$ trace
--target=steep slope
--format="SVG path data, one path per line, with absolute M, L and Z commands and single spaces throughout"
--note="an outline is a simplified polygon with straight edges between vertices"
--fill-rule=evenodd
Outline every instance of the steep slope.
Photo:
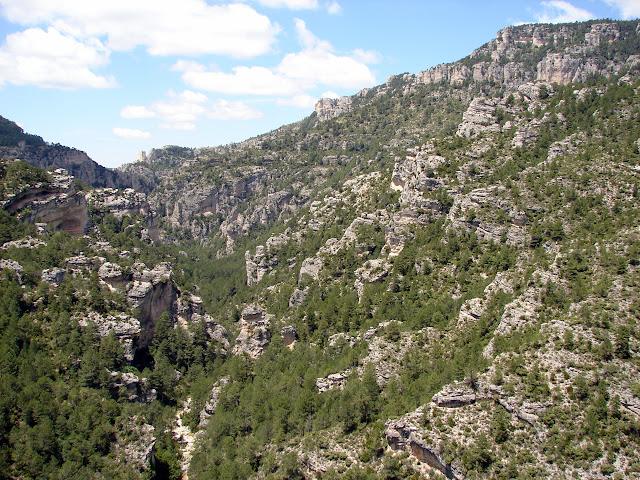
M 21 127 L 9 120 L 0 116 L 0 157 L 8 159 L 20 159 L 34 166 L 44 169 L 53 169 L 62 168 L 84 184 L 96 187 L 119 188 L 133 188 L 137 190 L 147 192 L 151 190 L 155 184 L 152 179 L 140 177 L 115 170 L 108 169 L 96 163 L 84 152 L 57 144 L 47 144 L 41 137 L 25 133 Z
M 2 371 L 0 470 L 7 477 L 68 478 L 71 471 L 92 477 L 219 478 L 634 478 L 640 476 L 639 289 L 640 241 L 640 60 L 639 22 L 598 22 L 510 27 L 464 60 L 416 74 L 393 76 L 383 85 L 340 100 L 322 100 L 310 118 L 233 146 L 196 149 L 170 147 L 154 150 L 122 169 L 159 183 L 150 194 L 101 188 L 80 191 L 92 219 L 84 236 L 72 237 L 36 221 L 31 202 L 3 212 L 0 367 Z M 15 162 L 3 162 L 2 205 L 53 182 L 54 175 Z

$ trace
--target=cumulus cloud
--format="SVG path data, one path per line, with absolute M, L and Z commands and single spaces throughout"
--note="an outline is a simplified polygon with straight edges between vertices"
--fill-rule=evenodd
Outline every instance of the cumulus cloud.
M 174 130 L 191 131 L 196 129 L 196 125 L 194 123 L 186 122 L 177 122 L 173 123 L 163 123 L 159 124 L 159 128 L 164 129 L 170 130 Z
M 334 15 L 338 15 L 342 12 L 342 8 L 338 2 L 336 1 L 331 1 L 327 8 L 329 14 Z
M 243 95 L 286 96 L 291 98 L 278 100 L 279 104 L 300 105 L 306 108 L 310 103 L 308 91 L 320 85 L 331 88 L 342 88 L 355 89 L 367 87 L 375 84 L 375 77 L 365 63 L 373 63 L 379 60 L 379 55 L 372 51 L 356 50 L 352 56 L 335 54 L 330 43 L 317 37 L 307 29 L 305 22 L 300 19 L 295 19 L 295 29 L 302 48 L 299 52 L 286 54 L 277 66 L 271 68 L 239 66 L 232 69 L 232 73 L 209 70 L 198 62 L 181 60 L 174 65 L 171 69 L 183 72 L 182 79 L 186 84 L 195 89 L 226 94 Z
M 637 0 L 605 0 L 608 4 L 618 9 L 622 13 L 623 18 L 628 19 L 632 19 L 640 17 L 640 2 Z
M 589 20 L 597 17 L 593 13 L 578 7 L 576 7 L 569 2 L 562 0 L 550 0 L 541 2 L 542 11 L 535 14 L 536 21 L 542 23 L 569 23 Z
M 279 30 L 278 25 L 246 4 L 209 5 L 203 0 L 182 0 L 178 6 L 174 0 L 118 0 L 91 2 L 84 0 L 53 1 L 49 0 L 0 0 L 3 15 L 11 22 L 26 25 L 48 24 L 62 32 L 79 39 L 106 37 L 106 45 L 114 51 L 128 51 L 140 46 L 152 55 L 191 55 L 212 54 L 227 55 L 238 58 L 249 58 L 269 52 Z
M 207 118 L 221 120 L 248 120 L 262 117 L 264 113 L 240 101 L 230 101 L 222 99 L 218 99 L 214 104 L 207 112 Z
M 202 65 L 186 64 L 174 65 L 173 70 L 184 70 L 182 77 L 186 84 L 193 88 L 201 90 L 227 94 L 278 95 L 292 95 L 299 91 L 300 87 L 293 81 L 264 67 L 251 67 L 241 66 L 233 68 L 233 73 L 216 72 L 208 71 Z
M 363 63 L 368 64 L 374 64 L 378 63 L 382 61 L 382 56 L 379 52 L 371 50 L 355 49 L 353 55 L 354 58 Z
M 117 84 L 112 77 L 98 75 L 93 70 L 109 62 L 109 52 L 99 40 L 91 40 L 79 41 L 53 28 L 45 30 L 38 28 L 32 28 L 6 36 L 5 42 L 0 48 L 0 85 L 7 83 L 18 85 L 35 85 L 45 88 L 73 89 L 86 87 L 91 88 L 106 88 L 113 87 Z
M 277 99 L 276 104 L 284 106 L 293 106 L 299 108 L 313 108 L 317 102 L 318 98 L 314 96 L 307 94 L 302 94 L 287 98 L 283 98 Z
M 121 128 L 117 127 L 112 129 L 113 134 L 121 138 L 130 139 L 147 139 L 152 137 L 151 133 L 144 131 L 136 129 Z
M 318 0 L 255 0 L 261 5 L 273 8 L 287 8 L 296 10 L 305 9 L 314 9 L 318 7 Z
M 286 55 L 276 69 L 278 73 L 292 79 L 309 84 L 320 84 L 336 88 L 361 88 L 373 85 L 375 81 L 375 77 L 366 65 L 357 58 L 332 54 L 333 48 L 328 42 L 318 39 L 313 33 L 308 30 L 304 21 L 296 18 L 295 23 L 297 33 L 301 43 L 304 47 L 302 51 Z
M 207 96 L 201 93 L 188 90 L 178 93 L 170 90 L 167 95 L 168 98 L 157 100 L 148 105 L 126 105 L 120 112 L 121 117 L 127 119 L 147 119 L 151 118 L 161 120 L 159 127 L 163 129 L 182 130 L 194 130 L 197 122 L 205 118 L 213 119 L 238 120 L 243 120 L 261 117 L 262 112 L 241 102 L 230 102 L 222 100 L 211 102 Z

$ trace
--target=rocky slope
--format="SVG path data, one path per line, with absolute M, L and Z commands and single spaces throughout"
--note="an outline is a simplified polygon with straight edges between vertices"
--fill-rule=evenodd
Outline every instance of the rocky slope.
M 38 407 L 58 420 L 51 426 L 27 399 L 35 387 L 23 372 L 4 393 L 2 440 L 13 449 L 0 451 L 6 475 L 58 478 L 78 464 L 102 478 L 117 464 L 137 475 L 160 478 L 546 478 L 636 478 L 640 473 L 639 293 L 640 213 L 637 207 L 640 157 L 640 25 L 636 22 L 595 21 L 581 24 L 510 26 L 462 61 L 388 79 L 385 84 L 342 99 L 320 101 L 311 118 L 239 144 L 209 149 L 162 148 L 121 169 L 158 185 L 149 193 L 103 187 L 78 192 L 62 171 L 47 174 L 14 162 L 3 162 L 3 230 L 2 265 L 3 374 L 37 354 L 27 344 L 36 341 L 54 364 L 43 363 Z M 82 446 L 77 433 L 84 431 L 65 404 L 95 410 L 105 442 Z M 83 202 L 80 228 L 64 229 L 71 197 Z M 29 342 L 15 341 L 14 331 L 24 332 Z M 101 454 L 82 457 L 88 448 Z

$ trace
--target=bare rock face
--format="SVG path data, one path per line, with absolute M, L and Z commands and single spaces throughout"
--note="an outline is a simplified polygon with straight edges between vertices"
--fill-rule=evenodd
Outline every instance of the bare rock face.
M 337 373 L 331 374 L 326 377 L 317 378 L 316 383 L 316 387 L 318 388 L 318 392 L 321 393 L 337 388 L 342 390 L 346 384 L 349 374 L 345 372 Z
M 100 336 L 106 338 L 112 331 L 122 346 L 124 358 L 129 362 L 133 360 L 138 343 L 138 339 L 142 331 L 140 321 L 123 313 L 104 316 L 92 311 L 88 313 L 85 317 L 78 319 L 78 323 L 82 326 L 87 326 L 91 321 L 96 327 Z
M 245 257 L 245 262 L 247 277 L 247 285 L 250 286 L 257 283 L 276 266 L 278 265 L 278 257 L 269 255 L 265 252 L 266 248 L 261 245 L 256 247 L 256 251 L 255 255 L 251 256 L 250 252 L 246 250 Z
M 456 408 L 471 404 L 476 402 L 478 394 L 478 392 L 473 390 L 468 384 L 460 382 L 456 382 L 446 386 L 439 392 L 433 396 L 432 401 L 440 407 Z
M 158 216 L 148 203 L 146 194 L 136 191 L 132 188 L 121 189 L 109 188 L 104 188 L 100 189 L 96 189 L 87 193 L 87 202 L 95 209 L 102 211 L 107 211 L 118 218 L 121 218 L 126 215 L 133 216 L 137 214 L 141 216 L 145 226 L 145 228 L 142 232 L 143 239 L 147 239 L 156 244 L 159 243 L 158 224 Z
M 269 328 L 272 315 L 267 315 L 262 308 L 254 305 L 251 305 L 244 308 L 241 320 L 238 322 L 240 331 L 232 351 L 234 355 L 245 353 L 252 358 L 257 358 L 262 353 L 269 343 L 271 338 L 271 333 Z
M 206 323 L 206 331 L 209 338 L 214 340 L 223 345 L 225 349 L 229 348 L 228 332 L 223 326 L 216 322 L 214 320 L 210 315 L 204 315 L 204 320 Z
M 79 180 L 84 184 L 94 187 L 121 188 L 136 187 L 140 190 L 150 191 L 153 185 L 144 183 L 134 174 L 109 169 L 100 165 L 93 160 L 83 151 L 59 145 L 46 145 L 42 146 L 20 145 L 21 146 L 8 148 L 4 147 L 0 148 L 3 158 L 18 158 L 33 166 L 45 169 L 57 168 L 66 170 L 71 175 Z
M 155 389 L 149 389 L 147 386 L 147 378 L 140 378 L 134 374 L 129 372 L 110 372 L 113 382 L 111 389 L 113 393 L 121 393 L 122 389 L 126 390 L 127 400 L 134 402 L 149 403 L 153 402 L 157 397 L 157 393 Z
M 295 308 L 303 304 L 305 300 L 307 295 L 308 289 L 301 290 L 296 288 L 292 294 L 289 300 L 289 308 Z
M 321 258 L 315 257 L 312 258 L 308 258 L 304 260 L 301 266 L 299 274 L 299 282 L 303 281 L 305 275 L 307 275 L 316 281 L 319 277 L 319 273 L 324 265 L 324 262 Z
M 177 287 L 173 284 L 171 266 L 167 263 L 160 263 L 151 270 L 147 270 L 142 267 L 134 273 L 133 280 L 129 285 L 127 296 L 133 307 L 139 311 L 142 331 L 139 341 L 140 348 L 149 346 L 153 337 L 155 323 L 161 314 L 165 311 L 173 312 L 178 293 Z
M 0 259 L 0 270 L 5 269 L 11 270 L 16 276 L 19 284 L 22 284 L 21 274 L 22 274 L 24 270 L 22 266 L 16 261 L 8 259 Z
M 318 101 L 315 106 L 315 112 L 319 121 L 324 121 L 335 117 L 344 113 L 346 113 L 352 110 L 352 101 L 351 97 L 344 96 L 336 99 L 332 98 L 323 98 Z
M 117 461 L 124 464 L 132 466 L 142 473 L 150 469 L 153 463 L 155 443 L 156 439 L 154 435 L 154 426 L 144 423 L 139 423 L 135 416 L 120 428 L 121 433 L 116 435 L 116 441 L 113 448 Z
M 42 271 L 41 277 L 42 281 L 46 282 L 53 286 L 59 286 L 62 282 L 67 272 L 63 269 L 59 268 L 54 268 L 50 269 L 46 269 Z
M 381 259 L 369 260 L 361 267 L 355 271 L 356 280 L 355 281 L 355 287 L 358 293 L 359 298 L 361 298 L 366 284 L 371 283 L 376 283 L 380 282 L 388 275 L 392 268 L 392 265 L 386 259 L 382 258 Z
M 427 464 L 432 468 L 436 469 L 443 473 L 448 479 L 460 479 L 462 476 L 456 467 L 447 463 L 443 458 L 444 450 L 441 445 L 428 443 L 420 434 L 419 420 L 422 416 L 422 406 L 415 411 L 410 413 L 398 419 L 390 420 L 386 422 L 386 427 L 385 434 L 388 445 L 392 450 L 401 451 L 406 451 L 421 461 Z
M 289 325 L 282 328 L 280 333 L 283 339 L 285 346 L 290 346 L 294 344 L 298 339 L 298 333 L 295 327 Z
M 122 268 L 118 265 L 110 262 L 106 262 L 101 265 L 98 271 L 98 276 L 102 281 L 106 283 L 111 287 L 123 287 L 127 285 L 132 278 L 132 274 L 124 272 Z
M 23 221 L 33 224 L 37 221 L 48 224 L 52 231 L 62 231 L 74 236 L 79 236 L 85 234 L 90 222 L 86 199 L 82 192 L 76 190 L 74 178 L 62 169 L 56 169 L 52 174 L 50 183 L 46 185 L 36 185 L 24 190 L 7 201 L 3 207 L 8 213 L 17 214 L 24 212 L 21 216 Z
M 200 421 L 198 427 L 202 428 L 206 427 L 209 422 L 209 418 L 214 412 L 219 400 L 220 395 L 222 391 L 229 381 L 229 377 L 224 377 L 214 383 L 212 387 L 210 396 L 206 403 L 205 402 L 204 408 L 200 411 L 199 416 Z

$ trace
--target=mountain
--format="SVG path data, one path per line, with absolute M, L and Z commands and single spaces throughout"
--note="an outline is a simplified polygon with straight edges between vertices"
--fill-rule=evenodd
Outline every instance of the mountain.
M 92 187 L 119 188 L 123 189 L 130 188 L 146 192 L 151 191 L 154 185 L 152 180 L 148 178 L 141 178 L 137 176 L 106 168 L 96 163 L 84 152 L 58 144 L 47 144 L 41 137 L 23 132 L 22 128 L 10 120 L 0 116 L 0 157 L 10 159 L 19 159 L 36 167 L 47 169 L 63 168 L 81 182 Z
M 6 478 L 310 478 L 385 479 L 408 478 L 640 478 L 639 284 L 640 248 L 640 23 L 603 20 L 576 24 L 510 26 L 462 60 L 418 73 L 391 76 L 385 84 L 340 99 L 320 101 L 311 117 L 241 143 L 221 147 L 193 149 L 172 146 L 152 150 L 118 172 L 152 180 L 150 191 L 81 186 L 64 170 L 45 171 L 10 158 L 1 161 L 0 265 L 3 269 L 0 287 L 0 473 Z

